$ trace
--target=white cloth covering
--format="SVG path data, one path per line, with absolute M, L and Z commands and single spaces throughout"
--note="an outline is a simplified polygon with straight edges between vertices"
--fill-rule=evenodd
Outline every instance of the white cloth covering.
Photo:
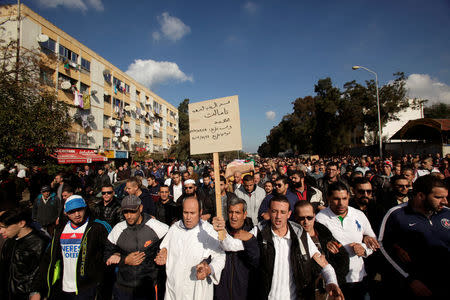
M 202 300 L 209 299 L 213 299 L 213 284 L 219 284 L 221 273 L 224 267 L 226 257 L 224 252 L 221 248 L 217 237 L 217 233 L 209 223 L 201 220 L 197 226 L 191 229 L 186 229 L 182 220 L 172 225 L 159 248 L 167 248 L 166 274 L 167 274 L 165 299 L 188 300 L 197 299 Z M 197 280 L 196 275 L 196 266 L 204 260 L 205 260 L 211 255 L 211 260 L 210 265 L 212 273 L 204 280 Z

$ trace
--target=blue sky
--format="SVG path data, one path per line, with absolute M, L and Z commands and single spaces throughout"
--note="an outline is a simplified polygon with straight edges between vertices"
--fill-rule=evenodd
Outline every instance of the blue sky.
M 372 69 L 378 73 L 381 85 L 393 79 L 392 73 L 403 71 L 409 76 L 407 84 L 410 89 L 409 96 L 450 103 L 450 2 L 446 0 L 422 1 L 415 0 L 401 1 L 369 0 L 327 1 L 190 1 L 168 0 L 163 1 L 73 0 L 21 0 L 29 7 L 123 70 L 128 71 L 162 97 L 176 106 L 186 97 L 193 102 L 239 94 L 243 146 L 245 151 L 255 151 L 283 115 L 292 112 L 292 100 L 312 94 L 317 80 L 330 76 L 335 85 L 341 88 L 345 82 L 353 80 L 360 82 L 372 78 L 370 73 L 361 70 L 352 72 L 351 65 L 361 65 Z

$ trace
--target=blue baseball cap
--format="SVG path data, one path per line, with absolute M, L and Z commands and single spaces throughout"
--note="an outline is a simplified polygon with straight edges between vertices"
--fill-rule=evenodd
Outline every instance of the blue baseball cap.
M 64 206 L 64 210 L 66 213 L 72 210 L 87 207 L 85 200 L 80 196 L 78 195 L 73 195 L 69 197 L 68 197 L 66 201 Z

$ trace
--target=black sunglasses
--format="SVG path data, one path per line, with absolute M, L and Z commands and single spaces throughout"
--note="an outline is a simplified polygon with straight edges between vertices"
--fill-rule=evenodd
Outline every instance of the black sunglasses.
M 360 194 L 364 194 L 368 193 L 366 194 L 370 195 L 372 194 L 372 190 L 369 190 L 359 189 L 356 191 Z
M 185 187 L 185 189 L 194 189 L 194 187 Z
M 280 188 L 283 187 L 283 184 L 276 184 L 276 187 Z
M 103 192 L 104 191 L 100 192 L 103 194 L 101 195 L 109 194 L 113 194 L 114 191 L 109 191 Z
M 304 221 L 306 219 L 310 221 L 314 219 L 314 216 L 299 216 L 298 219 L 300 221 Z

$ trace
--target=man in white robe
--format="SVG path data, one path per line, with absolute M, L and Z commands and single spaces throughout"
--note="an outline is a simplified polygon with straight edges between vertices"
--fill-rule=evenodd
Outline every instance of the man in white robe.
M 183 206 L 183 219 L 173 224 L 162 242 L 160 246 L 160 251 L 154 261 L 159 265 L 166 265 L 166 273 L 167 275 L 165 299 L 187 300 L 196 299 L 213 299 L 213 284 L 218 284 L 220 280 L 220 276 L 225 264 L 226 257 L 224 251 L 220 247 L 216 232 L 211 224 L 200 219 L 202 211 L 200 202 L 195 198 L 190 198 L 184 199 Z

